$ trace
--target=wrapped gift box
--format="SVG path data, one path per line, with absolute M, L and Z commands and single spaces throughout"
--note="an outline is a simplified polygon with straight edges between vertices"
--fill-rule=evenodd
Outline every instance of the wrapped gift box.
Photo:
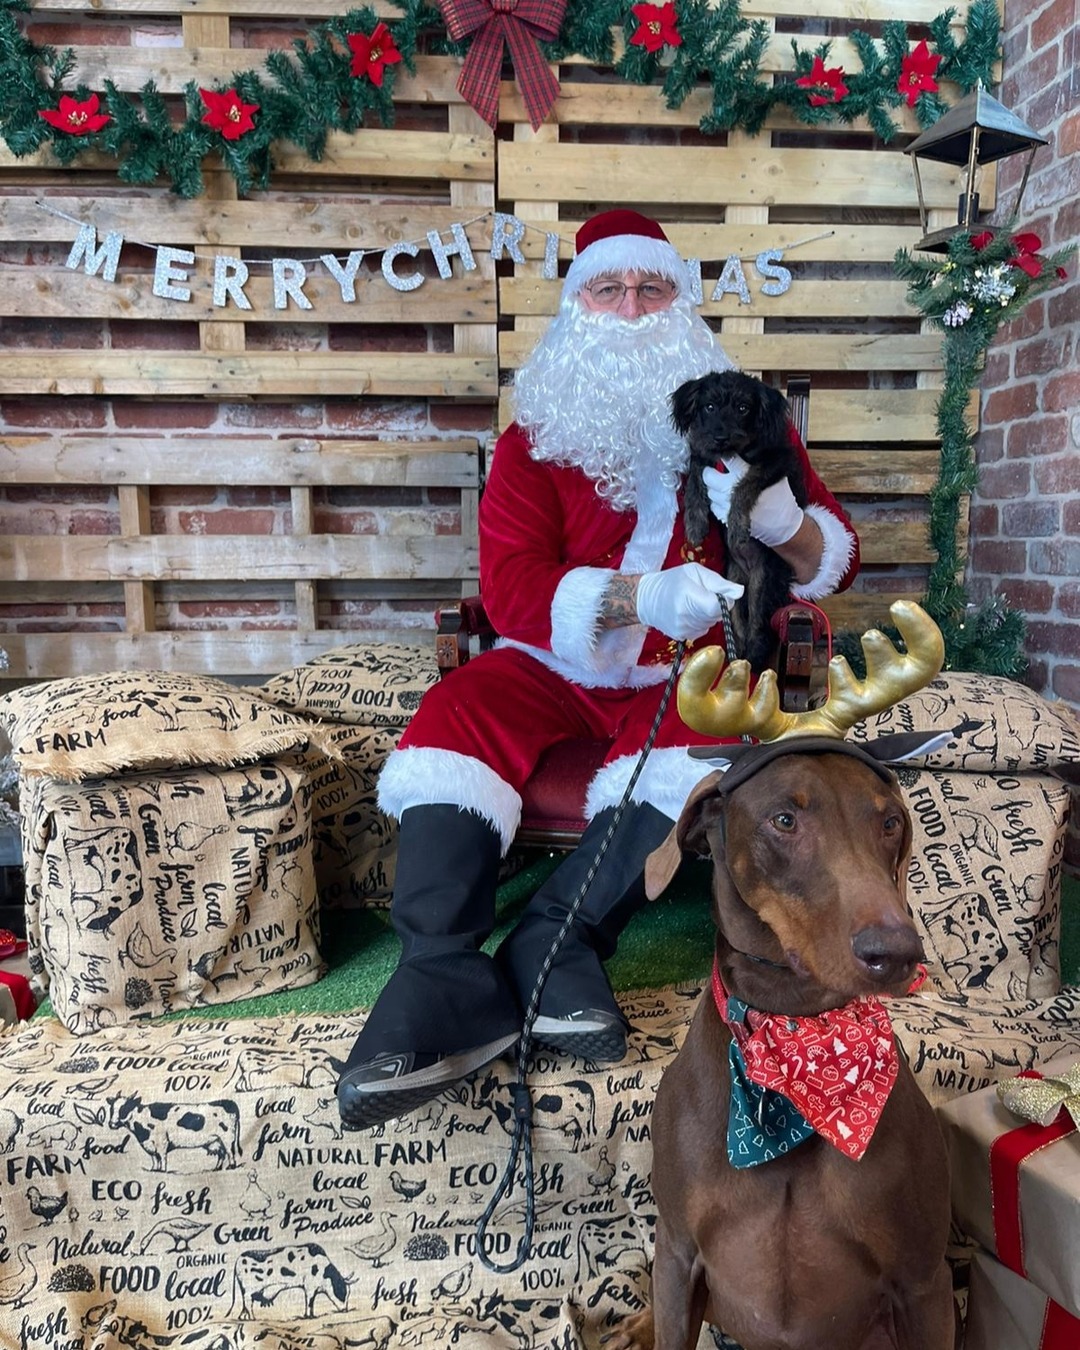
M 1080 1343 L 1080 1326 L 1070 1313 L 1050 1299 L 1031 1282 L 1016 1274 L 986 1252 L 977 1251 L 972 1259 L 964 1350 L 1075 1350 Z
M 1061 1074 L 1076 1070 L 1075 1063 L 1040 1081 L 1047 1098 L 1060 1098 L 1036 1120 L 1027 1120 L 1002 1104 L 997 1087 L 958 1098 L 937 1109 L 950 1156 L 953 1212 L 958 1226 L 998 1260 L 980 1259 L 977 1277 L 973 1274 L 969 1305 L 967 1350 L 1076 1350 L 1080 1345 L 1080 1265 L 1075 1258 L 1080 1236 L 1080 1134 L 1063 1103 L 1068 1089 L 1057 1086 Z M 991 1310 L 1000 1302 L 1009 1302 L 1011 1323 Z M 1007 1085 L 1038 1083 L 1039 1075 L 1021 1075 Z M 1025 1327 L 1023 1334 L 1008 1327 Z

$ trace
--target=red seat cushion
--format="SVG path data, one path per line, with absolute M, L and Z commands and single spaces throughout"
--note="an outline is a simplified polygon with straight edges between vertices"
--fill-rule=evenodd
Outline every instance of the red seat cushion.
M 544 842 L 565 846 L 572 844 L 585 828 L 584 812 L 587 789 L 610 747 L 610 741 L 576 740 L 560 742 L 544 754 L 523 790 L 522 818 L 519 836 L 530 842 Z

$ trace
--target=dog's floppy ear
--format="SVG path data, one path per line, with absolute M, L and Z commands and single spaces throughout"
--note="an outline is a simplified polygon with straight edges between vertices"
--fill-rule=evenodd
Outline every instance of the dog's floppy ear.
M 723 774 L 714 771 L 705 777 L 691 790 L 678 820 L 663 842 L 646 859 L 644 875 L 646 895 L 649 900 L 657 899 L 670 883 L 686 854 L 708 855 L 710 850 L 706 835 L 706 827 L 709 804 L 714 801 L 721 810 L 722 804 L 717 797 L 715 790 Z
M 771 446 L 779 446 L 788 445 L 789 433 L 788 429 L 790 416 L 789 405 L 782 393 L 762 382 L 758 389 L 760 416 L 759 434 L 762 443 Z
M 676 430 L 683 435 L 687 434 L 697 415 L 698 401 L 702 386 L 705 381 L 705 377 L 684 382 L 670 395 L 671 421 Z

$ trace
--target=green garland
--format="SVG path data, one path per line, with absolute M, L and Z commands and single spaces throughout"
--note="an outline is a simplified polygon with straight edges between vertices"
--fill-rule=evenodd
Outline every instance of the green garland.
M 243 193 L 268 186 L 273 168 L 272 146 L 288 141 L 319 162 L 330 131 L 358 132 L 374 117 L 386 127 L 395 121 L 392 94 L 397 64 L 385 66 L 380 82 L 352 72 L 348 36 L 373 33 L 379 23 L 372 10 L 361 8 L 312 28 L 306 39 L 267 56 L 261 69 L 235 72 L 229 92 L 257 112 L 241 134 L 228 137 L 205 122 L 206 106 L 196 83 L 185 87 L 185 119 L 177 126 L 166 101 L 151 80 L 133 97 L 106 80 L 100 116 L 82 124 L 79 135 L 48 123 L 40 114 L 57 110 L 62 98 L 97 107 L 97 95 L 84 84 L 67 85 L 76 72 L 75 52 L 34 44 L 21 28 L 18 15 L 31 13 L 31 0 L 0 0 L 0 78 L 6 91 L 0 133 L 15 156 L 31 155 L 46 143 L 63 165 L 92 150 L 115 160 L 119 178 L 136 185 L 167 181 L 179 196 L 191 198 L 202 193 L 202 160 L 215 151 Z M 782 105 L 806 125 L 848 124 L 864 116 L 880 139 L 890 142 L 898 130 L 891 113 L 906 101 L 900 87 L 909 46 L 908 26 L 896 20 L 882 24 L 880 47 L 863 31 L 850 34 L 863 70 L 843 74 L 843 96 L 814 100 L 815 86 L 807 86 L 815 60 L 828 58 L 828 41 L 807 52 L 794 43 L 795 79 L 770 81 L 760 69 L 771 35 L 763 20 L 746 21 L 736 0 L 679 0 L 673 10 L 680 42 L 651 51 L 634 41 L 641 27 L 630 0 L 569 0 L 558 40 L 541 46 L 548 61 L 576 55 L 605 66 L 615 62 L 613 30 L 622 29 L 626 47 L 614 70 L 630 83 L 659 85 L 668 107 L 677 108 L 707 81 L 712 104 L 699 126 L 710 135 L 737 128 L 758 133 L 772 108 Z M 1000 22 L 995 0 L 973 0 L 967 15 L 964 41 L 957 43 L 949 27 L 957 12 L 950 7 L 927 26 L 934 49 L 933 72 L 912 104 L 921 127 L 929 126 L 947 109 L 936 83 L 948 79 L 966 93 L 979 82 L 991 86 L 999 53 Z M 403 13 L 387 25 L 403 65 L 412 73 L 418 49 L 462 55 L 468 46 L 449 41 L 440 9 L 425 0 L 394 0 Z
M 1048 257 L 1038 252 L 1042 242 L 1033 234 L 1013 233 L 1013 225 L 971 234 L 961 231 L 949 241 L 947 255 L 912 254 L 900 249 L 893 260 L 896 275 L 909 284 L 908 301 L 942 333 L 944 383 L 937 408 L 937 426 L 942 448 L 939 478 L 930 494 L 930 540 L 938 555 L 930 570 L 923 606 L 943 630 L 948 668 L 1011 676 L 1020 675 L 1025 668 L 1023 619 L 999 594 L 978 607 L 969 602 L 963 579 L 965 560 L 958 551 L 961 500 L 977 487 L 978 475 L 967 411 L 970 394 L 979 382 L 989 348 L 1002 325 L 1017 316 L 1035 296 L 1057 283 L 1074 248 L 1066 248 Z

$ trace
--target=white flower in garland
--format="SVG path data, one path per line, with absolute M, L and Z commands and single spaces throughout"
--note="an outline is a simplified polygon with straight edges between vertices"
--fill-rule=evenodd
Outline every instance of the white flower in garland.
M 989 268 L 975 268 L 972 280 L 968 283 L 966 288 L 977 301 L 986 304 L 998 304 L 1002 307 L 1006 306 L 1016 293 L 1016 287 L 1009 275 L 1009 269 L 1003 264 L 997 264 Z
M 958 300 L 942 315 L 942 323 L 950 327 L 961 327 L 972 315 L 975 311 L 966 301 Z

